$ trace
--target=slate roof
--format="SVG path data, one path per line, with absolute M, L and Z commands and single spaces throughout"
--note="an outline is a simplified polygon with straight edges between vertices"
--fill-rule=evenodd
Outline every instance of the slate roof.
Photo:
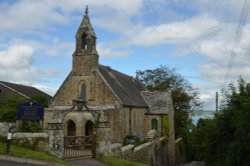
M 171 97 L 171 93 L 169 92 L 154 92 L 144 91 L 140 93 L 148 105 L 149 106 L 149 110 L 148 110 L 147 114 L 157 115 L 168 114 L 171 110 L 169 109 L 173 109 L 172 99 Z
M 142 83 L 140 82 L 136 79 L 132 77 L 112 69 L 109 67 L 101 65 L 100 64 L 98 69 L 101 74 L 107 83 L 108 85 L 118 98 L 123 106 L 143 107 L 148 107 L 147 103 L 145 102 L 140 93 L 141 91 L 145 91 L 146 90 Z
M 1 81 L 0 80 L 0 85 L 1 85 L 9 89 L 10 90 L 15 92 L 27 98 L 30 98 L 34 96 L 40 95 L 45 96 L 49 99 L 53 98 L 52 97 L 44 92 L 34 87 L 28 86 L 17 84 Z

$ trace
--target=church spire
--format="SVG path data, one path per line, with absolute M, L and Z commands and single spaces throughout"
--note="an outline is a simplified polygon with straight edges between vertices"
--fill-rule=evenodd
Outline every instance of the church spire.
M 88 49 L 88 53 L 89 51 L 91 52 L 95 51 L 95 45 L 96 35 L 94 30 L 92 26 L 88 15 L 89 14 L 89 10 L 87 5 L 85 9 L 85 14 L 83 18 L 76 34 L 76 51 L 78 52 L 82 50 L 82 49 L 87 50 L 85 49 L 90 48 L 91 50 Z M 91 43 L 93 44 L 90 44 Z
M 88 68 L 88 71 L 92 71 L 90 70 L 98 67 L 98 54 L 96 50 L 96 35 L 94 30 L 91 24 L 89 16 L 89 11 L 88 6 L 86 6 L 85 11 L 85 13 L 83 17 L 80 25 L 78 29 L 75 37 L 76 39 L 76 47 L 75 51 L 73 55 L 73 70 L 76 71 L 83 71 L 86 73 Z
M 88 5 L 86 5 L 85 10 L 85 16 L 88 16 Z

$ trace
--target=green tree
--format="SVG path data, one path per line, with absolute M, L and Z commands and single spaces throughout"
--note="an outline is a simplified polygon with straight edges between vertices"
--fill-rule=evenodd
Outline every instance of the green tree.
M 32 97 L 31 100 L 36 102 L 44 106 L 45 107 L 47 107 L 49 103 L 49 98 L 47 96 L 41 95 L 36 95 Z
M 175 112 L 175 125 L 176 135 L 177 137 L 182 136 L 185 131 L 187 126 L 190 125 L 191 121 L 189 118 L 189 113 L 193 111 L 199 110 L 201 106 L 201 102 L 199 100 L 199 95 L 198 90 L 193 88 L 191 84 L 179 74 L 177 73 L 175 69 L 169 69 L 169 68 L 165 66 L 161 66 L 153 70 L 137 71 L 137 78 L 145 85 L 148 90 L 153 91 L 170 91 L 172 94 L 173 104 Z
M 2 103 L 1 102 L 0 109 L 0 122 L 15 122 L 16 120 L 16 113 L 18 105 L 24 102 L 26 102 L 33 101 L 38 103 L 46 107 L 47 106 L 48 106 L 49 99 L 45 96 L 38 95 L 34 96 L 30 99 L 23 97 L 14 93 L 13 93 L 11 94 L 10 94 L 6 102 Z
M 214 119 L 210 120 L 203 120 L 199 121 L 193 136 L 194 138 L 195 149 L 197 153 L 201 152 L 203 155 L 195 157 L 206 160 L 208 166 L 219 166 L 223 165 L 230 166 L 250 166 L 250 127 L 249 123 L 250 119 L 250 84 L 246 83 L 244 79 L 240 77 L 238 81 L 237 86 L 231 84 L 226 88 L 222 91 L 224 99 L 221 108 L 221 112 L 217 113 Z
M 13 94 L 10 95 L 5 103 L 1 103 L 0 108 L 0 122 L 16 122 L 17 109 L 18 105 L 24 102 L 28 102 L 31 101 L 36 102 L 44 106 L 48 106 L 48 102 L 49 102 L 48 98 L 45 96 L 38 95 L 34 96 L 30 99 L 28 99 L 19 95 L 13 93 Z M 41 127 L 38 121 L 23 121 L 23 125 L 22 126 L 21 131 L 26 132 L 30 132 L 41 131 Z
M 15 122 L 16 120 L 16 114 L 17 106 L 21 103 L 26 101 L 26 98 L 23 97 L 19 95 L 17 95 L 13 93 L 14 94 L 10 94 L 10 95 L 5 103 L 1 103 L 0 108 L 0 122 Z
M 192 145 L 190 141 L 190 130 L 192 130 L 193 126 L 192 122 L 189 116 L 191 112 L 196 111 L 201 109 L 201 103 L 199 99 L 199 95 L 198 90 L 193 88 L 191 84 L 183 77 L 177 73 L 175 69 L 171 69 L 165 66 L 161 66 L 153 70 L 137 71 L 137 78 L 145 85 L 148 90 L 153 91 L 169 91 L 172 93 L 173 105 L 175 113 L 175 133 L 176 137 L 183 137 L 186 148 L 186 153 L 189 160 L 192 157 L 188 155 L 191 154 L 190 150 L 192 150 Z
M 217 117 L 217 135 L 210 139 L 212 143 L 210 147 L 214 146 L 216 140 L 220 142 L 220 146 L 218 146 L 218 151 L 223 152 L 222 155 L 215 159 L 215 161 L 219 161 L 224 164 L 230 166 L 238 165 L 245 166 L 250 165 L 250 127 L 249 123 L 250 119 L 250 84 L 245 81 L 241 76 L 238 81 L 237 86 L 230 84 L 227 88 L 223 90 L 224 98 L 222 106 L 222 111 L 221 115 Z M 213 159 L 211 156 L 215 149 L 212 148 L 212 152 L 208 156 Z

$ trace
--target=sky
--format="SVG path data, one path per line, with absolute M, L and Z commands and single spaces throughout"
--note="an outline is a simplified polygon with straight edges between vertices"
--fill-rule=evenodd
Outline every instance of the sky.
M 199 90 L 204 109 L 215 109 L 215 92 L 219 91 L 231 81 L 235 82 L 241 75 L 246 81 L 250 81 L 250 25 L 248 19 L 243 29 L 240 42 L 234 50 L 236 54 L 232 57 L 236 32 L 239 22 L 244 0 L 137 0 L 22 0 L 0 0 L 0 80 L 37 87 L 53 96 L 72 68 L 72 54 L 75 48 L 75 35 L 84 14 L 85 6 L 88 5 L 91 22 L 97 36 L 97 50 L 99 54 L 99 63 L 129 75 L 134 76 L 137 70 L 155 69 L 161 65 L 173 68 Z M 232 68 L 227 67 L 231 62 Z

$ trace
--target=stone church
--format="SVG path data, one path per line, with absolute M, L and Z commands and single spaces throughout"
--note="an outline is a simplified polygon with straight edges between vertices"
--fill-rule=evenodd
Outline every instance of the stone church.
M 174 139 L 173 110 L 171 93 L 167 92 L 149 92 L 137 79 L 115 70 L 110 67 L 99 64 L 99 55 L 96 49 L 96 43 L 97 37 L 90 21 L 88 14 L 88 8 L 86 8 L 85 14 L 76 33 L 75 50 L 72 56 L 72 69 L 65 80 L 52 99 L 49 107 L 45 113 L 44 127 L 49 130 L 55 128 L 56 124 L 62 124 L 61 133 L 54 134 L 55 138 L 60 135 L 72 137 L 83 136 L 88 136 L 96 134 L 97 138 L 97 143 L 100 147 L 99 151 L 107 155 L 112 145 L 116 143 L 123 143 L 124 138 L 131 133 L 142 139 L 146 137 L 148 132 L 154 128 L 157 132 L 157 136 L 162 136 L 164 131 L 163 124 L 163 116 L 168 116 L 168 133 L 169 137 Z M 62 143 L 58 140 L 51 138 L 52 148 L 57 148 Z M 82 104 L 82 107 L 77 107 L 79 103 Z

